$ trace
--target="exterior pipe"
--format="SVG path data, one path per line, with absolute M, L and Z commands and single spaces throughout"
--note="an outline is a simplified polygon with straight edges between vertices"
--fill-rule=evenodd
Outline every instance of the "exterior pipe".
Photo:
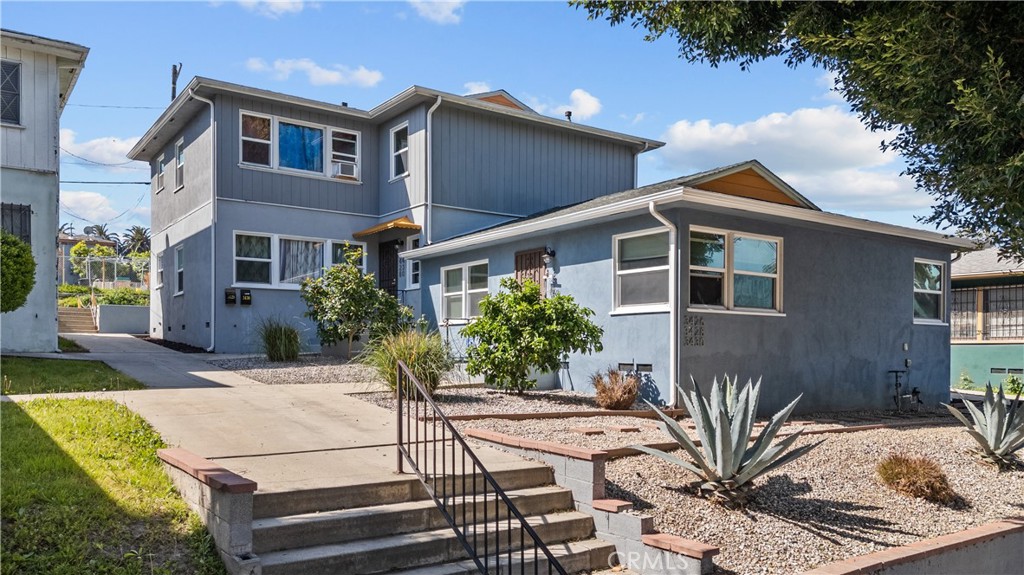
M 431 167 L 432 157 L 432 118 L 433 114 L 442 103 L 442 96 L 438 95 L 436 101 L 427 112 L 426 123 L 426 167 L 424 171 L 426 178 L 426 197 L 424 231 L 424 245 L 428 245 L 432 243 L 432 215 L 433 191 Z
M 650 148 L 650 143 L 645 141 L 642 149 L 639 150 L 634 156 L 634 171 L 633 186 L 634 188 L 638 187 L 638 178 L 639 160 L 639 156 Z
M 210 245 L 211 249 L 210 256 L 210 327 L 210 345 L 206 348 L 206 352 L 213 352 L 215 347 L 216 311 L 216 234 L 215 236 L 217 218 L 216 187 L 217 165 L 216 151 L 217 147 L 216 130 L 213 101 L 197 95 L 194 88 L 189 88 L 189 97 L 207 104 L 210 110 L 211 150 L 212 159 L 211 174 L 211 201 L 212 217 L 210 233 L 211 240 Z
M 678 334 L 679 330 L 677 312 L 678 295 L 677 284 L 677 227 L 657 210 L 655 201 L 651 201 L 648 205 L 650 214 L 669 229 L 669 304 L 670 340 L 669 360 L 670 364 L 670 407 L 676 408 L 678 404 L 678 393 L 677 389 L 678 381 Z

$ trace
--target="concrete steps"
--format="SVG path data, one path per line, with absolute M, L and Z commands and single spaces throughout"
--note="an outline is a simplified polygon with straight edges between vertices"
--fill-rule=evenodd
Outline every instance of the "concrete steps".
M 98 331 L 93 319 L 91 310 L 87 308 L 58 307 L 58 331 L 61 333 L 95 333 Z
M 597 569 L 608 568 L 609 557 L 617 551 L 614 545 L 597 539 L 586 540 L 552 544 L 548 544 L 549 550 L 568 573 L 587 573 Z M 479 570 L 472 560 L 467 560 L 436 565 L 391 571 L 388 575 L 479 575 Z M 547 573 L 547 564 L 542 554 L 538 553 L 539 560 L 535 562 L 532 553 L 527 553 L 526 561 L 521 564 L 513 560 L 511 570 L 507 559 L 503 559 L 493 571 L 497 573 L 533 573 L 536 565 L 538 573 Z

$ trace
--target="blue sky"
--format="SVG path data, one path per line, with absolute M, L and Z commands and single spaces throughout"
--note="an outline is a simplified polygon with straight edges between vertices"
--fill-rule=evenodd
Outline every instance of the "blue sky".
M 4 28 L 83 44 L 92 50 L 61 121 L 62 181 L 148 181 L 148 167 L 128 162 L 124 155 L 170 101 L 170 65 L 182 62 L 181 87 L 197 75 L 368 109 L 414 84 L 460 94 L 502 87 L 540 112 L 559 117 L 569 107 L 576 122 L 666 141 L 666 148 L 640 156 L 641 185 L 752 158 L 758 159 L 825 210 L 918 228 L 913 216 L 927 214 L 932 200 L 899 174 L 903 166 L 900 157 L 877 150 L 885 135 L 867 132 L 831 88 L 831 81 L 821 70 L 805 67 L 793 70 L 776 61 L 758 63 L 747 73 L 730 64 L 717 68 L 680 61 L 674 40 L 643 41 L 643 31 L 586 19 L 586 14 L 561 2 L 245 2 L 3 2 L 0 22 Z M 78 232 L 91 223 L 106 223 L 117 232 L 135 224 L 149 227 L 149 186 L 61 183 L 61 222 L 72 222 Z

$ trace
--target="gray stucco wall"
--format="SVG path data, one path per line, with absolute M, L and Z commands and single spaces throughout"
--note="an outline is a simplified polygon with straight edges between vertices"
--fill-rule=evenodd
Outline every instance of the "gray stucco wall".
M 36 264 L 34 285 L 23 307 L 0 316 L 0 348 L 6 351 L 43 352 L 57 351 L 56 264 L 56 246 L 58 179 L 56 173 L 42 173 L 4 167 L 2 177 L 2 194 L 4 203 L 31 204 L 31 241 L 32 254 Z
M 146 334 L 149 326 L 149 306 L 121 305 L 99 305 L 97 311 L 97 328 L 100 333 Z
M 212 204 L 208 204 L 179 221 L 166 230 L 154 233 L 151 241 L 154 271 L 163 268 L 163 283 L 159 284 L 158 271 L 152 274 L 150 308 L 150 336 L 204 348 L 209 347 L 211 330 L 210 304 L 211 252 L 210 239 L 212 215 Z M 183 247 L 184 262 L 184 293 L 175 295 L 174 282 L 175 274 L 174 251 L 179 246 Z
M 914 325 L 912 314 L 914 257 L 949 262 L 948 248 L 887 236 L 841 231 L 798 223 L 772 222 L 745 214 L 676 209 L 666 213 L 680 227 L 679 306 L 680 333 L 688 315 L 703 326 L 702 345 L 688 345 L 680 336 L 679 377 L 686 382 L 691 374 L 702 384 L 726 373 L 745 379 L 763 377 L 761 413 L 772 413 L 803 392 L 798 412 L 893 407 L 891 369 L 905 369 L 905 359 L 912 360 L 904 391 L 916 386 L 923 390 L 922 398 L 929 406 L 948 399 L 949 327 L 944 325 Z M 669 399 L 669 313 L 613 315 L 612 234 L 659 227 L 658 223 L 647 215 L 533 237 L 528 240 L 422 261 L 425 285 L 422 308 L 433 319 L 439 302 L 439 267 L 488 258 L 491 294 L 497 291 L 499 276 L 513 274 L 514 251 L 547 245 L 556 251 L 555 268 L 560 290 L 596 312 L 595 321 L 605 329 L 603 353 L 569 358 L 574 388 L 589 390 L 588 374 L 620 362 L 653 363 L 653 379 L 661 399 Z M 690 224 L 783 237 L 783 271 L 784 315 L 767 316 L 685 311 L 688 295 L 688 228 Z

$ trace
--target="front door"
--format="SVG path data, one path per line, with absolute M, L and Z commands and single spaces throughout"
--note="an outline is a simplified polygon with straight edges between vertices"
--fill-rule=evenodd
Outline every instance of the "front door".
M 379 287 L 393 296 L 397 297 L 398 285 L 398 264 L 399 260 L 398 255 L 399 247 L 402 243 L 401 239 L 392 241 L 378 243 L 378 277 Z

